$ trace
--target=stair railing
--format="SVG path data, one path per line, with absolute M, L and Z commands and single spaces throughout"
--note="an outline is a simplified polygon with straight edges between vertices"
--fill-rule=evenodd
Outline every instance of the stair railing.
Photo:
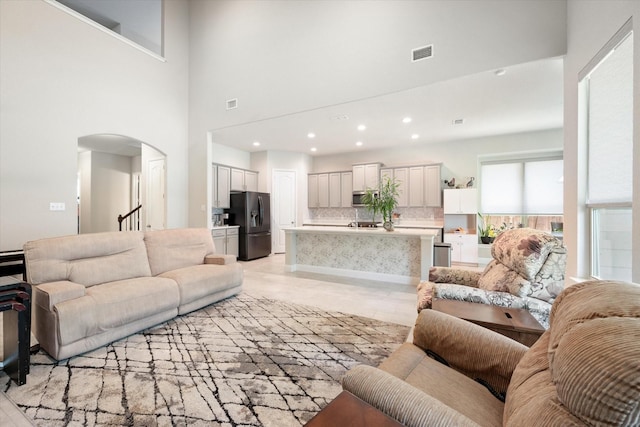
M 122 231 L 122 223 L 125 222 L 125 229 L 131 231 L 133 230 L 138 231 L 140 230 L 140 210 L 143 205 L 139 205 L 128 213 L 124 215 L 119 215 L 118 217 L 119 231 Z

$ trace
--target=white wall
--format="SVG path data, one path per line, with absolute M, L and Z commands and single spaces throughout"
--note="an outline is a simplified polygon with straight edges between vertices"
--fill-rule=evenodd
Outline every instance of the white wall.
M 76 233 L 76 180 L 78 164 L 77 143 L 79 137 L 104 133 L 123 135 L 151 144 L 166 153 L 169 165 L 167 179 L 168 227 L 186 226 L 187 220 L 187 201 L 188 31 L 188 3 L 173 1 L 165 2 L 165 27 L 164 34 L 166 62 L 162 62 L 89 25 L 43 1 L 0 1 L 0 163 L 0 251 L 20 248 L 25 241 L 45 237 Z M 63 212 L 49 212 L 49 202 L 65 202 L 67 209 Z
M 124 215 L 130 211 L 131 167 L 131 162 L 129 157 L 93 151 L 91 155 L 92 163 L 91 171 L 92 175 L 91 179 L 92 205 L 91 211 L 92 222 L 90 230 L 79 230 L 83 233 L 95 232 L 118 231 L 117 215 Z
M 568 250 L 568 259 L 567 272 L 569 276 L 585 278 L 589 276 L 589 233 L 587 217 L 584 205 L 586 194 L 586 151 L 584 145 L 579 143 L 578 117 L 580 107 L 578 103 L 578 74 L 629 18 L 633 18 L 634 36 L 634 164 L 634 184 L 640 182 L 640 100 L 640 2 L 632 0 L 590 1 L 570 0 L 568 4 L 567 34 L 568 52 L 565 60 L 564 91 L 564 144 L 565 172 L 564 205 L 564 237 Z M 633 185 L 633 233 L 636 237 L 640 228 L 640 185 Z M 633 240 L 632 269 L 632 280 L 640 284 L 640 238 Z

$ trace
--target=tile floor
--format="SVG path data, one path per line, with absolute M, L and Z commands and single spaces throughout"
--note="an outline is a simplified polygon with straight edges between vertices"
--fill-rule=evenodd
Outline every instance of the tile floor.
M 254 296 L 259 296 L 313 306 L 326 310 L 337 311 L 413 327 L 416 316 L 416 286 L 341 277 L 302 272 L 286 272 L 284 262 L 284 254 L 279 254 L 248 262 L 242 262 L 245 270 L 244 291 Z M 5 397 L 4 393 L 0 393 L 0 425 L 8 427 L 31 426 L 31 422 Z

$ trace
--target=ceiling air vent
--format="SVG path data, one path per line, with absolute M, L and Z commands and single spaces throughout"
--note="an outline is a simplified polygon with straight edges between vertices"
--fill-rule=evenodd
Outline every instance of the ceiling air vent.
M 236 97 L 235 99 L 227 100 L 226 102 L 226 106 L 227 110 L 233 109 L 237 108 L 238 101 Z
M 412 50 L 412 62 L 414 62 L 425 59 L 430 58 L 433 56 L 433 45 L 428 45 L 422 47 L 416 48 Z

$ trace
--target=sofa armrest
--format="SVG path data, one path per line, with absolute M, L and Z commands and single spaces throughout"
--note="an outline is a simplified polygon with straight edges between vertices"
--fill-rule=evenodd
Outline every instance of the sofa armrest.
M 207 264 L 226 265 L 231 264 L 237 262 L 236 255 L 214 254 L 210 255 L 206 255 L 204 259 L 204 263 Z
M 478 283 L 481 273 L 479 272 L 461 269 L 446 267 L 431 267 L 429 271 L 429 281 L 436 283 L 449 283 L 463 285 L 473 287 L 478 287 Z
M 59 281 L 55 282 L 50 282 L 41 284 L 33 287 L 34 304 L 38 305 L 49 311 L 53 311 L 54 307 L 61 302 L 85 296 L 86 289 L 84 285 L 68 281 Z
M 422 310 L 418 316 L 414 331 L 413 344 L 425 350 L 429 350 L 441 357 L 453 368 L 475 380 L 480 379 L 486 382 L 498 393 L 506 393 L 514 369 L 528 349 L 528 347 L 500 334 L 467 321 L 433 310 Z
M 396 377 L 380 369 L 365 365 L 358 365 L 349 370 L 343 377 L 342 382 L 343 389 L 355 395 L 362 400 L 406 426 L 410 427 L 431 426 L 478 426 L 473 421 L 434 398 Z

